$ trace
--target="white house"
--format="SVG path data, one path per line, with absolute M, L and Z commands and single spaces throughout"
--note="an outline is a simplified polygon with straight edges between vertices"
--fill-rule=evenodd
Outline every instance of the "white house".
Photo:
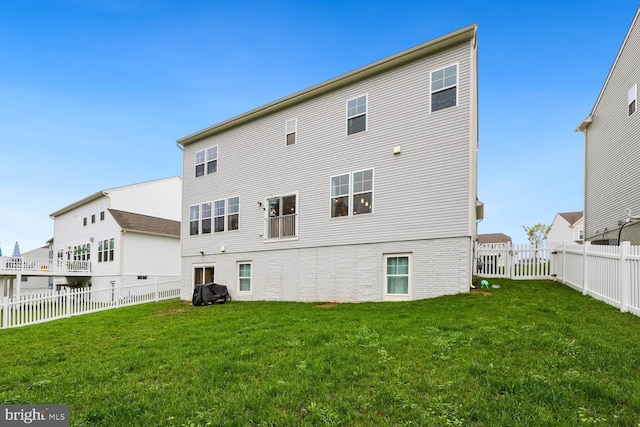
M 581 243 L 584 239 L 584 222 L 583 211 L 578 212 L 571 212 L 559 213 L 555 216 L 546 239 L 548 247 L 552 248 L 557 244 L 564 242 Z
M 21 289 L 23 294 L 43 292 L 47 291 L 53 288 L 53 281 L 52 277 L 31 275 L 23 275 L 21 278 Z M 21 253 L 21 257 L 28 258 L 47 259 L 51 257 L 52 243 L 51 239 L 47 244 L 47 245 Z
M 55 277 L 55 286 L 91 286 L 97 289 L 105 289 L 119 284 L 147 280 L 179 278 L 181 273 L 180 254 L 180 229 L 182 181 L 178 176 L 99 191 L 51 214 L 54 224 L 53 257 L 64 262 L 90 262 L 90 271 L 84 276 Z
M 585 150 L 585 181 L 584 226 L 586 240 L 607 243 L 616 243 L 620 241 L 629 241 L 633 244 L 640 244 L 640 200 L 638 188 L 638 174 L 640 167 L 640 113 L 638 109 L 638 88 L 640 84 L 640 8 L 639 8 L 620 48 L 593 108 L 588 117 L 580 123 L 577 130 L 584 132 Z
M 195 285 L 213 281 L 227 286 L 235 300 L 364 301 L 412 300 L 468 291 L 471 282 L 473 251 L 481 205 L 477 199 L 477 67 L 476 28 L 474 24 L 232 118 L 178 140 L 183 149 L 182 271 L 184 287 L 182 298 L 190 299 Z

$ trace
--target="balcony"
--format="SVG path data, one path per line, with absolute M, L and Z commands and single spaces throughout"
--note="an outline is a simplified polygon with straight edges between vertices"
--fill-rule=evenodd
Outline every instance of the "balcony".
M 286 239 L 297 238 L 297 214 L 291 214 L 287 215 L 270 217 L 266 219 L 266 232 L 267 240 Z
M 45 276 L 86 276 L 90 274 L 91 270 L 91 261 L 70 261 L 59 259 L 37 258 L 11 257 L 0 257 L 0 275 L 14 275 Z

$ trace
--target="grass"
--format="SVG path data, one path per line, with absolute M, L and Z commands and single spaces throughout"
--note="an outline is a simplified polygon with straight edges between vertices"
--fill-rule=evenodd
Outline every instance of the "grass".
M 0 404 L 69 404 L 72 426 L 290 426 L 306 425 L 531 426 L 636 426 L 640 425 L 640 320 L 554 282 L 494 280 L 499 289 L 412 302 L 321 305 L 300 303 L 233 302 L 219 306 L 193 307 L 186 302 L 170 301 L 129 307 L 0 332 Z

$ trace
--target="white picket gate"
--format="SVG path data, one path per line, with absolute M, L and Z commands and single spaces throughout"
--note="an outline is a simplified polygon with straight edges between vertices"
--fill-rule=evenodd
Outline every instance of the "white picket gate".
M 475 250 L 474 275 L 491 278 L 495 278 L 499 277 L 519 280 L 528 279 L 547 279 L 551 277 L 553 258 L 546 246 L 535 246 L 523 244 L 497 243 L 499 244 L 477 244 Z
M 127 285 L 120 285 L 113 288 L 103 289 L 81 288 L 66 288 L 60 291 L 53 291 L 37 294 L 22 295 L 18 298 L 12 298 L 4 297 L 0 306 L 0 329 L 23 326 L 33 324 L 110 309 L 180 297 L 181 281 L 179 280 L 157 281 Z

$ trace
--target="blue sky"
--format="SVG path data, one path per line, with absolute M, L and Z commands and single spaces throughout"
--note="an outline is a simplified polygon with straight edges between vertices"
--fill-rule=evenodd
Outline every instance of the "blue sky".
M 501 232 L 511 235 L 515 242 L 527 242 L 522 225 L 550 224 L 556 213 L 583 209 L 583 136 L 573 130 L 589 114 L 637 9 L 639 0 L 591 1 L 356 1 L 292 2 L 283 1 L 105 0 L 33 0 L 0 2 L 0 242 L 4 255 L 10 254 L 17 240 L 23 252 L 43 245 L 53 234 L 53 223 L 48 214 L 101 190 L 149 180 L 181 175 L 181 154 L 175 140 L 231 117 L 473 23 L 478 23 L 480 114 L 479 198 L 485 203 L 485 219 L 479 225 L 480 233 Z

